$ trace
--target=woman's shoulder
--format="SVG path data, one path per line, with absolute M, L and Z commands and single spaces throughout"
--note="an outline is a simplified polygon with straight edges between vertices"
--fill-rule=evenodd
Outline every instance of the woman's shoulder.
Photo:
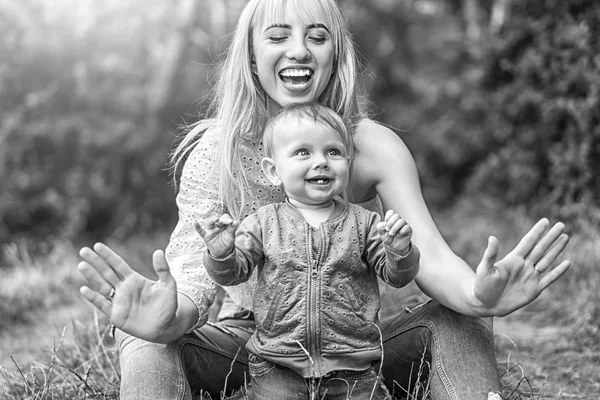
M 188 148 L 187 155 L 183 164 L 183 175 L 197 175 L 199 171 L 206 171 L 201 174 L 205 175 L 207 171 L 213 170 L 221 150 L 222 135 L 220 134 L 220 130 L 217 125 L 202 126 L 198 124 L 188 133 L 192 139 L 187 144 Z
M 354 132 L 354 140 L 358 153 L 357 155 L 361 154 L 371 156 L 376 154 L 383 155 L 392 153 L 393 154 L 403 153 L 408 151 L 401 137 L 389 127 L 368 118 L 364 118 L 357 125 Z

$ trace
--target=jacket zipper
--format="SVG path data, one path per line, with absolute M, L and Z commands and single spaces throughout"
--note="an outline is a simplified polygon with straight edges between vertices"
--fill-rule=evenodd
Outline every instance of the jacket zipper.
M 312 242 L 313 238 L 312 229 L 309 224 L 305 224 L 308 234 L 308 242 L 307 240 L 311 268 L 309 276 L 308 299 L 308 310 L 307 321 L 308 335 L 307 340 L 308 350 L 313 362 L 314 376 L 321 376 L 322 367 L 320 353 L 320 340 L 319 327 L 320 323 L 319 312 L 319 266 L 323 251 L 326 234 L 322 223 L 319 228 L 320 234 L 320 239 L 318 243 L 318 249 L 316 257 L 313 257 Z

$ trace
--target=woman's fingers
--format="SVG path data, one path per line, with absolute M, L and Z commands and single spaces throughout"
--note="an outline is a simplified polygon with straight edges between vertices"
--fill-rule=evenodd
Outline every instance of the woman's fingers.
M 96 243 L 93 247 L 97 254 L 101 256 L 110 266 L 116 274 L 118 274 L 121 280 L 133 273 L 133 271 L 129 265 L 115 252 L 110 248 L 102 243 Z
M 100 272 L 87 262 L 83 261 L 78 264 L 78 270 L 83 276 L 87 280 L 87 284 L 90 286 L 87 288 L 96 292 L 105 297 L 109 296 L 114 286 L 114 285 L 101 275 Z
M 80 293 L 93 305 L 109 318 L 111 317 L 111 303 L 107 299 L 90 288 L 86 286 L 82 286 L 80 289 Z
M 548 252 L 554 249 L 555 245 L 560 241 L 564 231 L 565 227 L 563 223 L 558 222 L 548 230 L 534 246 L 533 248 L 526 257 L 529 262 L 535 265 L 540 268 L 539 264 L 540 260 L 544 259 Z
M 541 289 L 543 290 L 563 275 L 567 271 L 570 266 L 570 262 L 568 260 L 564 260 L 558 265 L 554 268 L 548 271 L 541 275 L 540 282 Z
M 546 231 L 548 226 L 549 222 L 546 218 L 543 218 L 533 226 L 528 233 L 524 235 L 513 251 L 515 255 L 525 258 L 539 241 Z
M 539 272 L 543 272 L 547 270 L 556 260 L 566 247 L 570 237 L 566 234 L 562 233 L 558 237 L 538 260 L 534 262 L 535 267 Z
M 90 268 L 96 271 L 101 278 L 113 287 L 119 284 L 122 278 L 115 270 L 110 261 L 105 257 L 97 252 L 87 247 L 85 247 L 80 250 L 80 256 L 85 260 L 88 267 L 88 269 L 85 264 L 80 264 L 82 273 L 87 271 L 88 276 L 92 278 L 91 282 L 95 282 L 93 289 L 99 289 L 101 285 L 101 282 L 97 282 L 96 278 Z

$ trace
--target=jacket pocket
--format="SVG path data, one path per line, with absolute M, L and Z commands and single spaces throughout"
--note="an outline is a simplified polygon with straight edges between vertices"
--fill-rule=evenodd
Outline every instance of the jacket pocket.
M 278 283 L 276 289 L 275 295 L 272 300 L 268 306 L 268 309 L 262 324 L 265 330 L 270 330 L 275 316 L 280 306 L 281 301 L 285 293 L 286 286 L 281 283 Z

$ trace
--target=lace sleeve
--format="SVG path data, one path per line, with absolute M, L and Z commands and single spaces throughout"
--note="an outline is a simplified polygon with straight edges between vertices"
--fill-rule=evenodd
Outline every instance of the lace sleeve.
M 198 320 L 190 331 L 206 323 L 208 319 L 208 309 L 215 299 L 216 287 L 205 270 L 203 259 L 205 251 L 205 245 L 199 234 L 194 230 L 193 223 L 197 220 L 202 224 L 210 216 L 223 214 L 225 208 L 218 195 L 218 159 L 220 140 L 220 135 L 214 129 L 206 132 L 194 147 L 185 163 L 180 180 L 180 186 L 176 201 L 178 209 L 178 222 L 170 238 L 166 251 L 166 256 L 171 272 L 177 283 L 179 292 L 190 298 L 198 308 Z

